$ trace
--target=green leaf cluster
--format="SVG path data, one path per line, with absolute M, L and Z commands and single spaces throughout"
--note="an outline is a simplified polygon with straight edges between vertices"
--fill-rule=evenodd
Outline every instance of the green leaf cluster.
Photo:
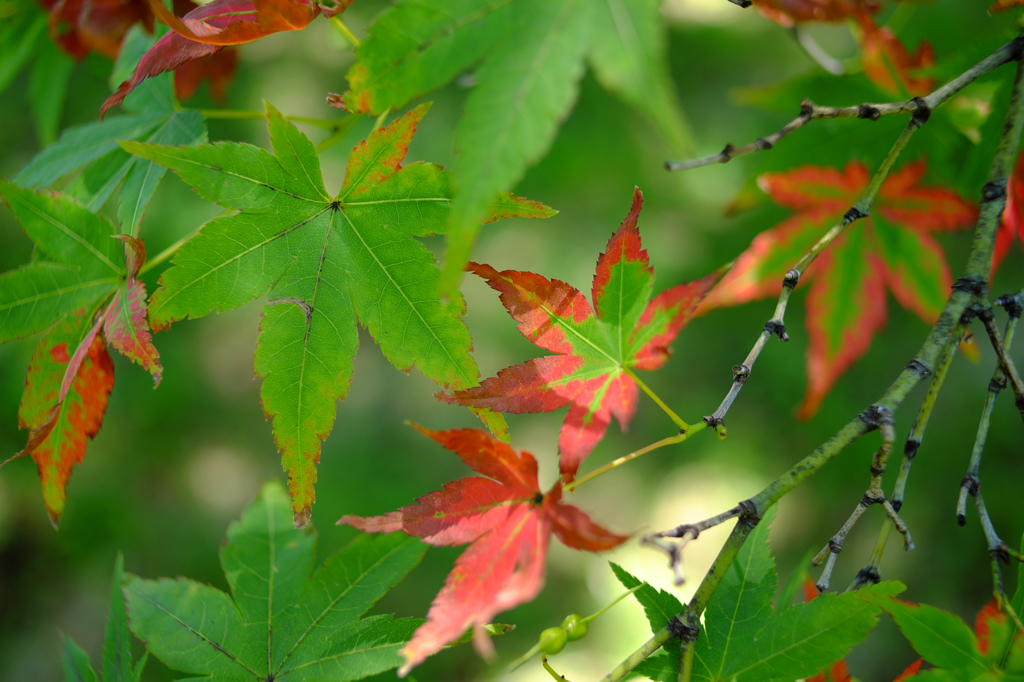
M 922 682 L 991 682 L 1024 680 L 1024 632 L 1019 629 L 1013 619 L 1002 611 L 1007 607 L 1018 619 L 1024 604 L 1024 563 L 1018 565 L 1017 592 L 1008 605 L 997 597 L 979 613 L 975 633 L 957 616 L 925 604 L 915 604 L 884 595 L 861 594 L 862 599 L 879 607 L 890 614 L 901 631 L 924 660 L 935 667 L 916 676 Z
M 281 484 L 267 483 L 258 498 L 228 530 L 228 541 L 221 551 L 221 563 L 232 594 L 186 578 L 150 580 L 129 576 L 123 587 L 133 634 L 145 642 L 149 651 L 172 668 L 213 681 L 271 680 L 297 682 L 304 680 L 352 681 L 397 667 L 404 661 L 398 653 L 423 620 L 379 615 L 362 618 L 366 611 L 418 564 L 427 546 L 402 534 L 360 535 L 313 571 L 316 534 L 292 527 L 289 499 Z
M 322 440 L 330 433 L 336 413 L 335 402 L 348 394 L 361 322 L 393 365 L 408 373 L 414 366 L 439 385 L 458 389 L 476 385 L 480 371 L 470 354 L 473 342 L 461 316 L 465 309 L 461 297 L 442 303 L 439 289 L 440 273 L 430 252 L 416 238 L 445 231 L 452 193 L 452 175 L 429 163 L 402 164 L 417 125 L 429 106 L 421 106 L 373 133 L 353 150 L 341 190 L 332 196 L 324 187 L 318 156 L 310 140 L 268 103 L 267 109 L 273 152 L 245 144 L 225 142 L 184 148 L 137 142 L 121 143 L 134 156 L 172 169 L 203 197 L 240 213 L 210 221 L 175 254 L 174 266 L 163 274 L 148 311 L 155 329 L 167 328 L 173 321 L 235 308 L 270 292 L 273 297 L 264 304 L 255 358 L 256 373 L 264 379 L 261 394 L 265 413 L 274 419 L 274 436 L 288 474 L 297 527 L 305 526 L 310 517 Z M 492 217 L 547 217 L 554 212 L 538 204 L 507 195 L 501 199 Z
M 531 165 L 548 152 L 562 120 L 567 117 L 576 100 L 580 80 L 588 63 L 603 86 L 651 119 L 678 154 L 691 147 L 689 127 L 679 105 L 666 64 L 666 37 L 658 0 L 403 0 L 379 16 L 357 53 L 359 60 L 348 75 L 351 90 L 344 98 L 351 111 L 376 113 L 400 107 L 471 70 L 473 86 L 456 130 L 456 147 L 460 151 L 458 193 L 453 206 L 443 291 L 452 297 L 480 222 L 500 192 L 512 188 Z
M 854 593 L 821 595 L 808 603 L 785 607 L 773 614 L 772 602 L 777 586 L 774 560 L 770 556 L 767 537 L 773 511 L 769 511 L 749 537 L 708 603 L 695 647 L 691 679 L 712 682 L 766 682 L 806 678 L 845 656 L 850 647 L 862 641 L 877 622 L 879 609 L 864 599 L 865 595 L 892 595 L 903 589 L 898 583 L 884 583 Z M 684 608 L 674 596 L 646 585 L 634 594 L 642 605 L 655 633 Z M 660 682 L 674 682 L 679 671 L 679 647 L 677 643 L 640 663 L 635 672 Z M 640 582 L 619 568 L 612 568 L 626 587 L 632 587 Z

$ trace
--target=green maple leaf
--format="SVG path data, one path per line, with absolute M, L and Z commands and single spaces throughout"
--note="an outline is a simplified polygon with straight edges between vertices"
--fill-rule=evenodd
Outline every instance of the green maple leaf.
M 957 616 L 925 604 L 915 604 L 884 595 L 863 595 L 862 599 L 878 606 L 889 614 L 920 656 L 935 668 L 922 672 L 914 678 L 927 682 L 992 682 L 1024 680 L 1024 634 L 1002 610 L 998 599 L 994 598 L 976 615 L 974 632 Z M 1018 568 L 1018 587 L 1010 605 L 1018 617 L 1024 604 L 1024 563 Z
M 772 603 L 777 585 L 774 562 L 769 553 L 767 538 L 773 511 L 769 510 L 762 521 L 749 537 L 725 575 L 708 604 L 695 648 L 691 679 L 712 682 L 768 682 L 806 678 L 845 656 L 851 646 L 863 640 L 876 623 L 879 609 L 865 601 L 865 595 L 891 595 L 903 589 L 898 583 L 884 583 L 852 593 L 822 595 L 808 603 L 790 606 L 773 615 Z M 674 681 L 678 673 L 679 659 L 677 645 L 674 653 L 662 652 L 647 659 L 636 668 L 637 673 L 659 681 Z M 677 608 L 678 602 L 669 594 L 649 589 L 644 607 L 654 632 L 669 622 L 665 614 Z M 637 584 L 624 578 L 621 568 L 617 573 L 625 586 Z
M 124 587 L 131 629 L 152 654 L 172 668 L 210 681 L 250 681 L 355 680 L 399 666 L 403 661 L 398 652 L 423 620 L 379 615 L 362 618 L 363 614 L 419 562 L 427 546 L 402 534 L 375 536 L 363 534 L 331 556 L 314 572 L 316 533 L 293 529 L 288 495 L 280 484 L 265 484 L 260 496 L 228 530 L 228 541 L 221 551 L 221 562 L 232 595 L 186 578 L 147 580 L 129 575 Z
M 133 664 L 125 601 L 122 591 L 123 576 L 123 557 L 119 551 L 115 561 L 109 613 L 104 639 L 104 646 L 102 652 L 102 674 L 98 676 L 91 664 L 87 653 L 70 638 L 64 638 L 64 649 L 62 653 L 62 659 L 66 682 L 139 682 L 148 658 L 148 653 Z
M 398 107 L 446 83 L 480 62 L 474 76 L 477 83 L 467 98 L 464 114 L 456 129 L 456 146 L 460 152 L 458 194 L 453 207 L 443 290 L 453 296 L 481 219 L 501 191 L 511 189 L 533 163 L 545 154 L 577 98 L 578 84 L 588 62 L 604 86 L 653 121 L 678 154 L 690 147 L 690 134 L 667 69 L 665 32 L 658 0 L 405 0 L 380 15 L 357 52 L 359 60 L 348 75 L 351 90 L 344 98 L 350 111 L 375 113 Z
M 431 253 L 415 238 L 445 231 L 452 193 L 452 176 L 437 165 L 420 163 L 401 165 L 417 125 L 428 107 L 422 106 L 371 134 L 352 151 L 343 185 L 338 195 L 329 195 L 323 185 L 318 158 L 310 141 L 268 104 L 268 115 L 273 153 L 250 145 L 226 142 L 181 148 L 131 142 L 122 144 L 129 152 L 171 168 L 205 198 L 241 212 L 211 221 L 177 253 L 150 305 L 150 320 L 158 330 L 178 319 L 200 317 L 214 311 L 234 308 L 270 292 L 272 297 L 264 306 L 255 358 L 255 370 L 264 380 L 260 394 L 266 414 L 274 420 L 274 436 L 288 474 L 297 527 L 305 525 L 310 517 L 322 440 L 331 432 L 337 401 L 347 395 L 358 341 L 357 324 L 365 325 L 389 361 L 407 373 L 415 365 L 425 376 L 444 386 L 462 389 L 479 381 L 469 332 L 460 318 L 464 308 L 461 296 L 442 304 L 439 291 L 440 272 Z M 553 211 L 534 202 L 505 195 L 492 217 L 547 217 Z

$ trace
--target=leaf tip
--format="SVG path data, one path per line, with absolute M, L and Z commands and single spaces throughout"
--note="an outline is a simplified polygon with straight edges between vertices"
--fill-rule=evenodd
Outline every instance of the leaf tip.
M 295 529 L 304 529 L 308 524 L 311 518 L 311 507 L 307 505 L 300 510 L 293 513 L 293 521 Z

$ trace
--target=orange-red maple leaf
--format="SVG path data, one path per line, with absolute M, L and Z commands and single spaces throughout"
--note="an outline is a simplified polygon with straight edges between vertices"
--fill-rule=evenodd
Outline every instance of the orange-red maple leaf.
M 810 342 L 807 355 L 808 388 L 798 413 L 805 418 L 812 416 L 834 383 L 869 348 L 873 335 L 883 327 L 887 316 L 885 290 L 889 289 L 899 303 L 930 325 L 936 320 L 953 282 L 943 252 L 931 233 L 962 229 L 976 222 L 977 208 L 949 190 L 919 184 L 927 169 L 924 161 L 909 163 L 885 179 L 872 207 L 871 216 L 849 226 L 812 264 L 801 280 L 810 280 L 806 321 Z M 732 269 L 701 303 L 698 313 L 780 294 L 783 276 L 860 197 L 870 178 L 866 166 L 853 161 L 842 171 L 832 168 L 804 166 L 785 173 L 762 174 L 757 183 L 776 203 L 796 211 L 795 215 L 757 236 Z
M 566 546 L 593 552 L 611 549 L 628 539 L 596 524 L 581 509 L 561 503 L 562 487 L 560 480 L 544 495 L 537 484 L 537 462 L 529 452 L 519 452 L 480 429 L 431 430 L 417 426 L 420 431 L 460 457 L 473 470 L 487 477 L 468 477 L 453 482 L 417 500 L 418 503 L 378 517 L 343 516 L 339 522 L 370 532 L 403 532 L 434 545 L 472 544 L 459 558 L 428 612 L 426 623 L 419 628 L 402 652 L 406 662 L 399 672 L 401 676 L 473 626 L 490 623 L 497 614 L 533 599 L 543 587 L 545 559 L 551 532 Z
M 996 0 L 988 9 L 989 13 L 1004 11 L 1016 7 L 1024 6 L 1024 0 Z
M 65 506 L 65 490 L 73 465 L 82 463 L 88 438 L 94 437 L 100 428 L 114 381 L 113 366 L 103 338 L 86 314 L 74 314 L 66 317 L 45 335 L 33 352 L 18 413 L 20 428 L 32 430 L 26 447 L 18 456 L 30 454 L 37 464 L 46 507 L 52 523 L 58 525 Z M 68 368 L 80 347 L 80 357 L 75 368 L 69 373 Z M 65 381 L 68 387 L 61 391 Z
M 652 299 L 654 272 L 642 247 L 637 222 L 642 205 L 642 192 L 635 188 L 631 210 L 598 259 L 592 289 L 593 308 L 583 293 L 568 284 L 528 272 L 498 271 L 488 265 L 470 263 L 466 268 L 487 280 L 513 318 L 519 322 L 518 330 L 536 346 L 556 353 L 501 370 L 495 378 L 486 379 L 480 386 L 451 393 L 439 393 L 437 397 L 448 402 L 508 413 L 547 412 L 570 406 L 559 437 L 560 468 L 565 480 L 571 481 L 581 463 L 603 437 L 613 415 L 624 430 L 635 412 L 639 389 L 632 376 L 632 369 L 653 370 L 663 365 L 670 356 L 669 346 L 688 321 L 702 297 L 718 278 L 716 274 L 668 289 Z
M 152 32 L 154 27 L 154 16 L 145 0 L 40 0 L 40 4 L 49 11 L 48 20 L 49 30 L 54 41 L 75 58 L 82 59 L 91 51 L 100 53 L 111 59 L 116 59 L 125 34 L 135 23 L 142 23 L 148 32 Z
M 1002 216 L 1002 220 L 996 235 L 990 279 L 993 278 L 999 266 L 1005 258 L 1015 237 L 1019 238 L 1024 246 L 1024 198 L 1024 153 L 1018 156 L 1015 167 L 1007 184 L 1006 203 Z
M 915 73 L 931 68 L 935 61 L 933 48 L 928 41 L 921 41 L 913 56 L 889 27 L 879 27 L 867 12 L 861 12 L 856 14 L 863 32 L 860 38 L 863 66 L 866 76 L 882 89 L 894 95 L 922 96 L 931 92 L 936 82 L 934 78 L 927 76 L 916 76 Z
M 101 108 L 101 117 L 109 108 L 119 105 L 128 94 L 145 79 L 163 72 L 175 69 L 187 62 L 211 55 L 225 46 L 247 43 L 277 32 L 303 29 L 322 11 L 320 6 L 308 0 L 216 0 L 187 12 L 183 17 L 179 17 L 165 8 L 159 0 L 148 0 L 153 13 L 173 30 L 161 38 L 141 59 L 131 79 L 122 83 L 117 91 L 106 100 Z M 338 5 L 344 9 L 351 2 L 343 2 Z
M 753 0 L 754 5 L 760 14 L 786 28 L 791 28 L 797 23 L 813 21 L 830 22 L 839 22 L 848 17 L 866 10 L 875 11 L 879 4 L 874 0 Z

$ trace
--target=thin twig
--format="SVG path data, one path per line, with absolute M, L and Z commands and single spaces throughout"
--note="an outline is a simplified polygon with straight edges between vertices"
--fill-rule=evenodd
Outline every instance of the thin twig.
M 774 335 L 784 341 L 788 341 L 784 320 L 789 298 L 804 272 L 825 248 L 832 243 L 847 226 L 857 220 L 868 216 L 874 199 L 893 166 L 912 136 L 924 123 L 926 118 L 914 116 L 902 132 L 876 172 L 858 203 L 849 209 L 840 221 L 829 230 L 784 276 L 782 289 L 773 317 L 767 322 L 747 357 L 742 364 L 733 367 L 733 384 L 715 413 L 704 418 L 707 424 L 716 428 L 723 424 L 726 415 L 749 376 L 755 362 L 770 338 Z
M 867 103 L 846 107 L 829 107 L 816 105 L 807 98 L 802 101 L 799 116 L 779 130 L 772 134 L 740 147 L 727 144 L 722 152 L 707 157 L 681 162 L 666 162 L 665 167 L 671 171 L 686 170 L 714 164 L 725 163 L 737 157 L 758 151 L 772 149 L 782 138 L 813 120 L 839 118 L 857 118 L 875 121 L 884 115 L 910 113 L 927 118 L 931 110 L 942 104 L 979 77 L 1006 63 L 1015 60 L 1024 48 L 1024 37 L 1018 36 L 981 62 L 926 97 L 891 103 Z
M 885 509 L 888 519 L 903 536 L 906 550 L 914 549 L 914 545 L 906 525 L 886 497 L 881 487 L 882 477 L 885 471 L 887 460 L 896 437 L 892 413 L 886 410 L 879 412 L 877 417 L 878 427 L 882 437 L 882 444 L 873 456 L 870 469 L 871 477 L 869 486 L 847 521 L 812 561 L 812 565 L 820 566 L 827 556 L 828 560 L 816 587 L 821 592 L 828 591 L 832 571 L 837 558 L 843 547 L 845 538 L 861 516 L 871 505 L 880 504 Z
M 1000 368 L 1004 374 L 1006 380 L 1014 393 L 1016 405 L 1024 420 L 1024 383 L 1012 359 L 1009 355 L 1007 347 L 995 323 L 991 307 L 987 307 L 978 312 L 978 317 L 983 323 L 998 357 Z
M 578 486 L 651 451 L 666 446 L 682 442 L 707 427 L 705 423 L 701 422 L 692 426 L 691 430 L 681 434 L 660 440 L 652 444 L 623 456 L 589 473 L 566 484 L 563 489 L 567 491 L 571 491 Z
M 701 583 L 685 611 L 669 621 L 667 626 L 603 678 L 601 682 L 619 682 L 641 662 L 674 637 L 681 637 L 685 643 L 696 636 L 700 616 L 743 545 L 768 508 L 827 463 L 858 438 L 877 426 L 872 418 L 883 407 L 893 414 L 910 392 L 922 379 L 931 374 L 953 339 L 952 332 L 966 310 L 980 301 L 986 294 L 996 231 L 1005 203 L 1005 188 L 1020 140 L 1024 114 L 1024 70 L 1018 60 L 1011 101 L 982 197 L 979 217 L 963 274 L 956 282 L 939 316 L 920 349 L 878 401 L 848 423 L 833 436 L 750 500 L 753 512 L 741 515 L 712 566 Z
M 669 556 L 670 566 L 674 573 L 676 586 L 681 585 L 685 582 L 682 559 L 682 551 L 689 542 L 696 540 L 700 533 L 706 530 L 720 525 L 745 513 L 755 511 L 747 502 L 743 502 L 727 511 L 694 524 L 682 524 L 672 529 L 647 535 L 641 540 L 641 544 L 651 545 L 665 552 Z M 663 538 L 679 539 L 679 542 L 664 542 Z
M 905 444 L 903 458 L 891 498 L 892 507 L 896 512 L 900 511 L 903 503 L 907 482 L 912 464 L 920 447 L 937 398 L 956 352 L 965 335 L 973 314 L 965 314 L 953 332 L 951 340 L 932 378 L 925 398 L 921 405 L 916 419 Z M 867 565 L 859 571 L 849 589 L 853 590 L 867 583 L 877 584 L 881 579 L 879 568 L 889 535 L 894 527 L 892 520 L 887 517 L 883 522 L 877 541 Z
M 979 475 L 981 461 L 995 403 L 1001 391 L 1006 385 L 1006 378 L 1001 366 L 997 366 L 989 383 L 986 401 L 982 412 L 969 466 L 961 485 L 957 509 L 957 518 L 959 525 L 964 526 L 966 522 L 966 500 L 972 488 L 980 485 Z M 1001 303 L 1006 307 L 1009 313 L 1004 339 L 1004 348 L 1008 351 L 1012 343 L 1021 312 L 1020 300 L 1021 294 L 1019 293 L 1013 296 L 1000 298 Z

